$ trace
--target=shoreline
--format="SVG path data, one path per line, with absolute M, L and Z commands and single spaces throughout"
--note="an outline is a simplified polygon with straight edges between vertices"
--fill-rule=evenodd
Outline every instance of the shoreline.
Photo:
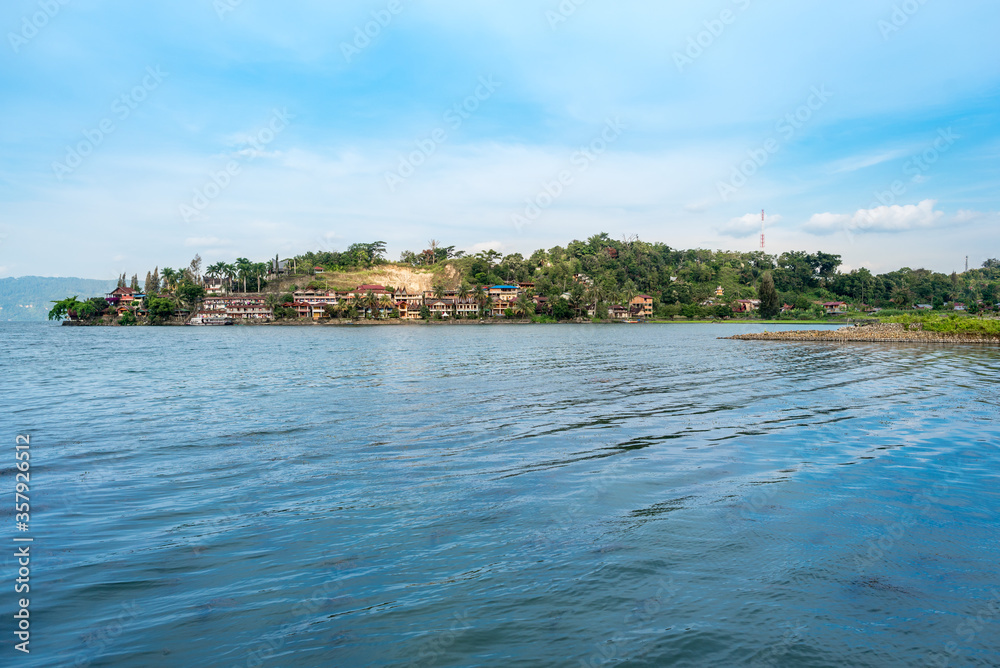
M 817 320 L 799 321 L 767 320 L 649 320 L 638 323 L 631 323 L 615 320 L 594 321 L 589 319 L 574 319 L 555 322 L 536 322 L 529 320 L 484 319 L 462 320 L 403 320 L 395 319 L 373 320 L 335 320 L 325 319 L 320 321 L 312 320 L 291 320 L 256 322 L 249 321 L 235 322 L 230 325 L 192 325 L 187 322 L 165 322 L 157 324 L 139 323 L 128 327 L 176 327 L 180 326 L 203 327 L 267 327 L 271 326 L 286 327 L 347 327 L 370 326 L 437 326 L 514 325 L 565 325 L 569 324 L 582 325 L 689 325 L 702 324 L 725 325 L 777 325 L 790 326 L 813 325 L 838 326 L 853 325 L 852 320 L 828 321 Z M 113 321 L 93 321 L 63 320 L 60 324 L 64 326 L 91 327 L 126 327 Z
M 836 330 L 801 330 L 742 334 L 719 338 L 727 340 L 754 341 L 777 341 L 858 343 L 950 343 L 984 345 L 1000 345 L 1000 337 L 987 334 L 964 332 L 948 333 L 910 329 L 899 323 L 881 323 L 873 325 L 843 327 Z

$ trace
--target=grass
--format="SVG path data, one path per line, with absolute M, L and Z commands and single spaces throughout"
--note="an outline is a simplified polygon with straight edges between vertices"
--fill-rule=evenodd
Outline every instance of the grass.
M 709 319 L 696 319 L 674 320 L 653 319 L 646 321 L 652 324 L 729 324 L 738 325 L 757 324 L 780 325 L 813 325 L 817 324 L 840 325 L 845 325 L 846 321 L 838 320 L 810 319 L 808 320 L 788 320 L 784 319 L 766 320 L 742 319 L 717 320 Z
M 929 315 L 903 315 L 895 316 L 884 319 L 885 322 L 904 324 L 908 328 L 918 324 L 922 326 L 923 330 L 944 333 L 961 333 L 984 334 L 992 336 L 1000 336 L 1000 320 L 979 318 L 967 316 L 963 317 L 955 315 L 944 316 L 928 314 Z

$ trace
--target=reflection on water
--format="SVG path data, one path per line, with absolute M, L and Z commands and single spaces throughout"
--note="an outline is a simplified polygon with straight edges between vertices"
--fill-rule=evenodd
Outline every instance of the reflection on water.
M 328 328 L 69 328 L 8 324 L 0 329 L 4 378 L 3 409 L 17 433 L 32 433 L 35 549 L 32 574 L 33 652 L 24 665 L 486 665 L 941 665 L 995 665 L 996 603 L 998 350 L 941 346 L 719 341 L 752 325 Z M 962 622 L 979 614 L 986 620 L 974 633 Z

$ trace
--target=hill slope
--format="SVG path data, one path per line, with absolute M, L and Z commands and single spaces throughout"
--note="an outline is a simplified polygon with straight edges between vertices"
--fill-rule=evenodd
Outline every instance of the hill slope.
M 42 321 L 47 319 L 47 315 L 52 306 L 51 302 L 75 295 L 82 299 L 94 296 L 102 296 L 116 287 L 116 279 L 102 280 L 74 278 L 26 276 L 15 278 L 0 278 L 0 321 Z

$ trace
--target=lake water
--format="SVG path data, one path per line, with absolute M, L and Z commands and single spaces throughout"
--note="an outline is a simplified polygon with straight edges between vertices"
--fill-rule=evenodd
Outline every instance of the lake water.
M 764 327 L 710 325 L 285 328 L 77 328 L 2 323 L 3 515 L 6 524 L 3 665 L 182 666 L 1000 666 L 1000 430 L 997 405 L 1000 349 L 908 344 L 819 344 L 727 341 L 716 338 Z M 16 535 L 31 536 L 31 655 L 12 648 Z M 31 531 L 14 531 L 14 438 L 31 434 Z

